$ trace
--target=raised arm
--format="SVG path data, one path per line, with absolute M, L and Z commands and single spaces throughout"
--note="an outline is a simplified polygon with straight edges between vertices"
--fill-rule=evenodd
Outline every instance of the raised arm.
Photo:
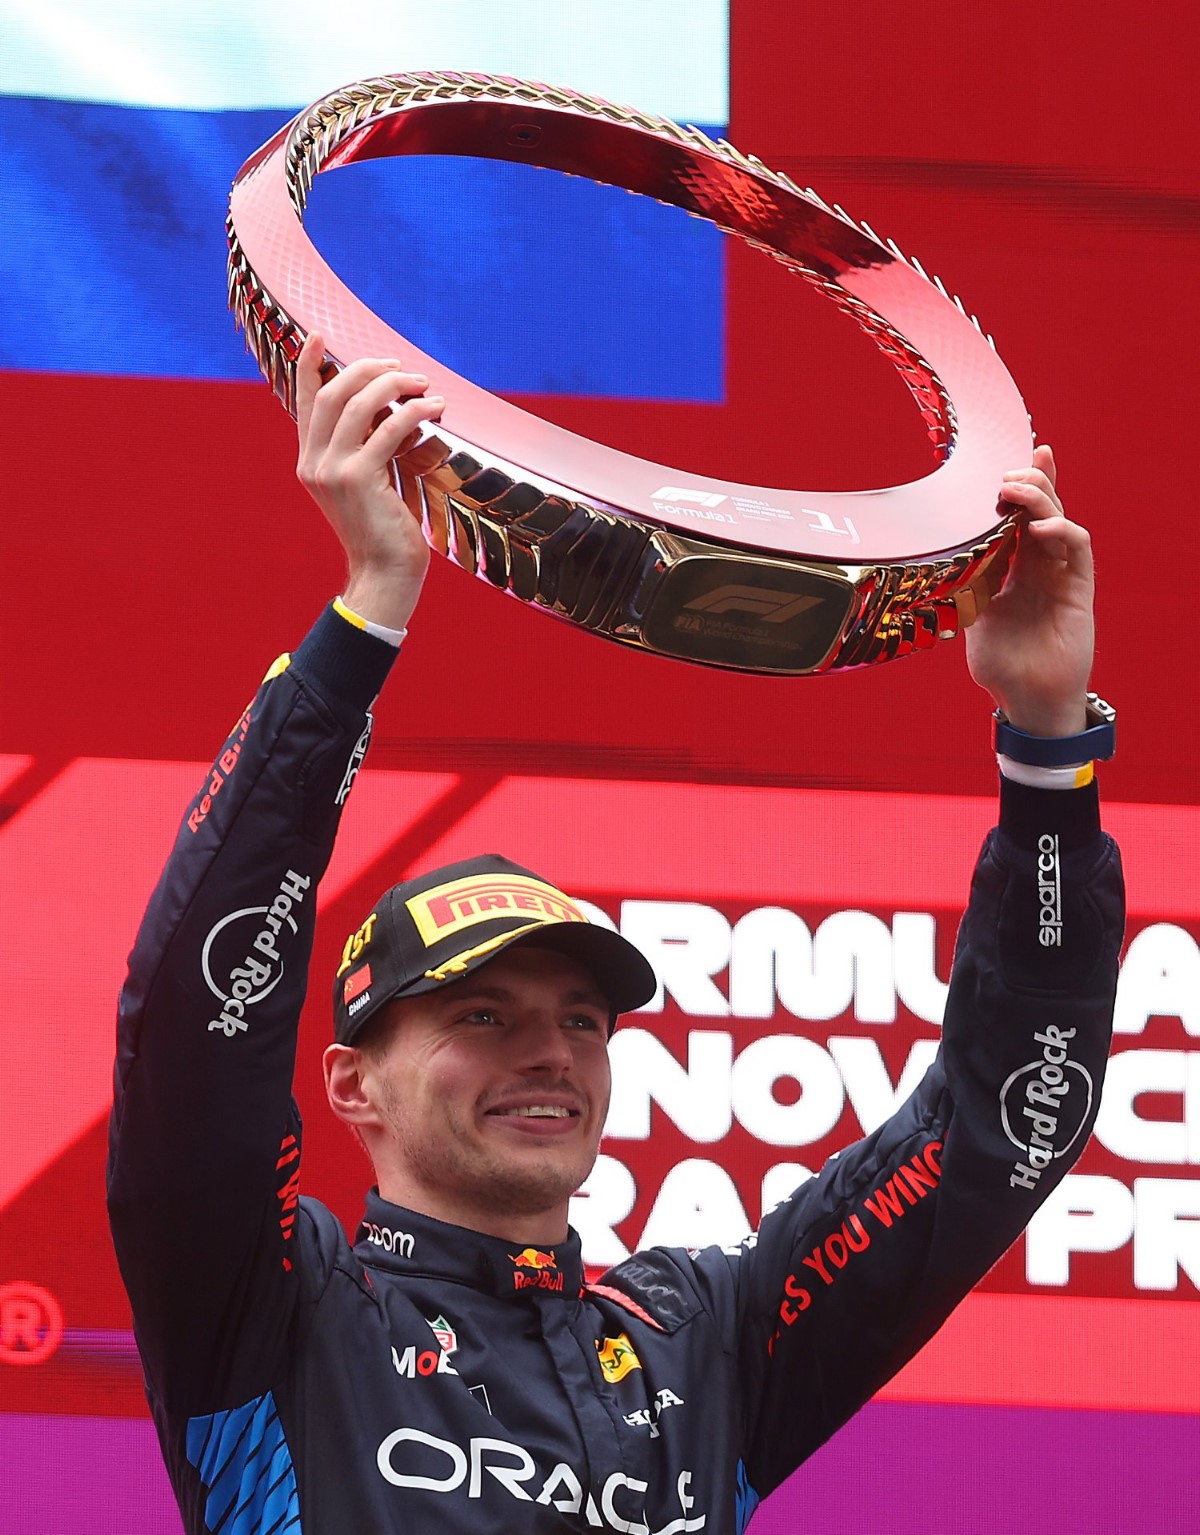
M 440 405 L 419 398 L 423 383 L 382 363 L 361 362 L 322 386 L 320 338 L 313 338 L 300 363 L 299 473 L 335 529 L 347 555 L 348 577 L 341 607 L 327 609 L 298 650 L 274 663 L 190 804 L 138 935 L 121 999 L 108 1176 L 111 1221 L 152 1395 L 189 1414 L 241 1402 L 270 1387 L 301 1283 L 296 1236 L 300 1126 L 291 1097 L 296 1029 L 306 989 L 318 884 L 328 861 L 348 788 L 369 736 L 370 707 L 397 653 L 384 631 L 404 628 L 419 594 L 427 560 L 419 529 L 391 484 L 390 457 Z
M 939 1056 L 914 1095 L 877 1132 L 845 1150 L 764 1219 L 755 1238 L 731 1252 L 661 1255 L 660 1262 L 687 1277 L 722 1331 L 742 1414 L 747 1494 L 765 1496 L 908 1360 L 1011 1244 L 1083 1149 L 1098 1107 L 1110 1035 L 1124 897 L 1117 850 L 1100 831 L 1095 782 L 1084 772 L 1066 775 L 1066 790 L 1002 778 L 1000 820 L 981 851 L 956 949 Z M 971 670 L 1019 729 L 1029 736 L 1074 736 L 1085 727 L 1085 690 L 1092 659 L 1091 555 L 1087 533 L 1065 517 L 1053 491 L 1053 460 L 1043 448 L 1036 465 L 1006 482 L 1005 493 L 1030 513 L 1008 582 L 970 632 Z

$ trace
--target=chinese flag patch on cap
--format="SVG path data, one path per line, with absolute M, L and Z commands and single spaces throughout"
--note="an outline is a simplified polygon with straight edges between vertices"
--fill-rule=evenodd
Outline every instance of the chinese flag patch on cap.
M 346 977 L 343 989 L 343 1002 L 348 1004 L 370 986 L 372 981 L 371 970 L 369 962 Z

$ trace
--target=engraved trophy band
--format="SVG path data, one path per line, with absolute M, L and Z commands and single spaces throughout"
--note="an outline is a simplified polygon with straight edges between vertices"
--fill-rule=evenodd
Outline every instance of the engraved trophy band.
M 932 646 L 971 622 L 1001 582 L 1015 543 L 1015 509 L 998 498 L 1003 472 L 1030 462 L 1032 439 L 1027 412 L 1015 385 L 974 317 L 915 261 L 815 193 L 695 128 L 564 89 L 504 77 L 426 72 L 370 78 L 334 91 L 297 116 L 245 163 L 233 184 L 228 218 L 230 303 L 265 376 L 287 408 L 294 411 L 295 362 L 307 333 L 319 330 L 335 368 L 363 357 L 399 357 L 447 400 L 442 422 L 422 428 L 421 441 L 396 461 L 397 483 L 432 547 L 497 588 L 606 638 L 669 657 L 742 671 L 799 676 L 872 664 Z M 319 256 L 302 227 L 305 202 L 315 174 L 359 160 L 401 154 L 461 154 L 527 163 L 584 176 L 679 207 L 762 250 L 821 290 L 864 329 L 908 385 L 932 444 L 936 465 L 926 477 L 890 488 L 828 493 L 736 483 L 640 459 L 564 430 L 492 395 L 418 350 L 360 302 Z M 769 469 L 770 443 L 758 455 Z

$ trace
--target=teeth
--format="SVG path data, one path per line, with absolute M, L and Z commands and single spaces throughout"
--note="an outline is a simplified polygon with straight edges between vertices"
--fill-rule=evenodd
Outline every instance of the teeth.
M 534 1105 L 509 1111 L 510 1115 L 521 1117 L 537 1117 L 570 1118 L 570 1111 L 563 1107 L 544 1105 Z

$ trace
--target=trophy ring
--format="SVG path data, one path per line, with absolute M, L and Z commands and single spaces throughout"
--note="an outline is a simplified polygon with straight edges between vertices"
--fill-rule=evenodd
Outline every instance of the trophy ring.
M 366 79 L 325 96 L 279 131 L 238 171 L 228 214 L 230 304 L 267 381 L 294 413 L 295 360 L 309 331 L 321 332 L 333 367 L 367 356 L 401 357 L 447 400 L 443 422 L 424 426 L 420 443 L 395 462 L 398 487 L 433 548 L 496 587 L 604 637 L 663 656 L 740 671 L 802 676 L 873 664 L 931 647 L 970 623 L 1002 581 L 1015 544 L 1016 510 L 997 496 L 1005 469 L 1029 462 L 1033 437 L 1023 399 L 976 319 L 915 261 L 812 191 L 693 128 L 575 92 L 503 76 L 422 72 Z M 818 492 L 736 483 L 640 459 L 564 430 L 490 394 L 408 343 L 354 296 L 316 252 L 302 225 L 306 197 L 316 174 L 363 158 L 422 153 L 470 155 L 528 163 L 589 177 L 681 208 L 756 246 L 802 276 L 859 323 L 901 375 L 916 402 L 938 461 L 931 474 L 902 486 L 851 492 Z

